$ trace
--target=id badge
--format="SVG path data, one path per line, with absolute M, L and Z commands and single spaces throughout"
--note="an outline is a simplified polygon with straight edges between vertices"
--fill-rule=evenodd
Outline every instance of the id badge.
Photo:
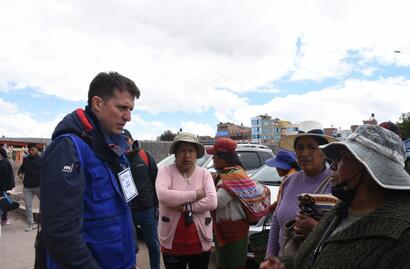
M 132 199 L 138 195 L 138 192 L 133 179 L 130 168 L 127 168 L 118 174 L 119 179 L 123 193 L 127 202 L 131 201 Z

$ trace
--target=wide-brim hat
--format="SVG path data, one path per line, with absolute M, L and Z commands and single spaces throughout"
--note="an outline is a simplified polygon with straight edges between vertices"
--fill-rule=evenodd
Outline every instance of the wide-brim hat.
M 324 134 L 324 131 L 321 129 L 314 129 L 307 132 L 303 132 L 293 135 L 288 135 L 282 138 L 279 142 L 279 147 L 282 149 L 290 151 L 295 151 L 294 146 L 296 139 L 297 139 L 304 136 L 308 136 L 319 137 L 321 138 L 328 143 L 339 141 L 338 139 Z
M 185 132 L 181 132 L 176 135 L 172 144 L 171 143 L 170 152 L 171 154 L 175 154 L 175 146 L 180 142 L 185 142 L 194 144 L 197 150 L 197 158 L 201 158 L 204 154 L 205 153 L 205 149 L 203 145 L 199 143 L 197 136 L 191 133 Z
M 406 156 L 404 145 L 399 136 L 392 132 L 386 129 L 376 125 L 361 125 L 345 140 L 328 144 L 321 147 L 325 155 L 331 160 L 338 159 L 340 150 L 345 149 L 349 150 L 354 157 L 364 166 L 371 176 L 382 188 L 400 190 L 410 190 L 410 175 L 406 172 L 404 168 Z
M 294 152 L 287 151 L 283 150 L 280 150 L 275 157 L 269 159 L 265 161 L 265 164 L 271 167 L 279 168 L 285 170 L 290 170 L 292 167 L 291 163 L 297 162 L 296 161 L 296 157 Z

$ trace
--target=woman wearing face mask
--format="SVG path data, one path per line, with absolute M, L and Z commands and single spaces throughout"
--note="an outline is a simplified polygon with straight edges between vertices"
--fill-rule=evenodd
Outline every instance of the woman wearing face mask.
M 268 242 L 266 257 L 283 255 L 284 245 L 285 224 L 290 221 L 296 218 L 296 223 L 294 230 L 302 241 L 307 236 L 317 223 L 316 219 L 297 213 L 301 210 L 298 205 L 298 195 L 304 193 L 322 193 L 329 194 L 331 189 L 330 177 L 332 173 L 330 169 L 326 167 L 325 156 L 319 148 L 319 146 L 337 140 L 332 137 L 326 136 L 321 128 L 311 130 L 306 133 L 301 133 L 297 135 L 290 135 L 285 137 L 280 140 L 279 145 L 282 149 L 295 152 L 298 164 L 302 170 L 295 173 L 289 176 L 282 186 L 281 198 L 272 217 L 272 222 Z
M 323 218 L 317 227 L 305 241 L 294 258 L 287 257 L 280 261 L 276 258 L 270 258 L 261 265 L 261 269 L 286 268 L 376 268 L 409 268 L 410 258 L 407 254 L 410 249 L 410 196 L 408 190 L 410 190 L 410 177 L 404 169 L 405 151 L 401 139 L 391 131 L 375 125 L 361 125 L 344 141 L 327 145 L 322 149 L 327 157 L 333 161 L 331 167 L 334 171 L 332 193 L 341 200 L 329 214 Z
M 215 188 L 211 174 L 204 168 L 196 166 L 196 160 L 204 155 L 205 148 L 198 141 L 195 135 L 188 133 L 178 133 L 170 149 L 170 153 L 175 155 L 175 164 L 165 167 L 159 169 L 156 181 L 156 189 L 159 202 L 159 216 L 158 235 L 164 260 L 165 268 L 170 269 L 184 269 L 188 266 L 191 269 L 204 269 L 208 267 L 209 258 L 212 247 L 212 218 L 209 211 L 216 209 L 217 200 Z

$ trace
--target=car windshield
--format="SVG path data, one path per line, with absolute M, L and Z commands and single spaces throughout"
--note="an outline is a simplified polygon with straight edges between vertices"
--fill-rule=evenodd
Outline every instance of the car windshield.
M 254 173 L 251 177 L 254 180 L 258 181 L 267 185 L 273 185 L 277 186 L 281 184 L 282 179 L 278 174 L 276 170 L 276 168 L 270 167 L 266 165 L 264 165 Z

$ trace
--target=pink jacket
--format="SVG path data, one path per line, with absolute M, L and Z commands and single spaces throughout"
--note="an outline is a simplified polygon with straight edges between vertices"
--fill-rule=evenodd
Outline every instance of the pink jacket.
M 191 176 L 188 180 L 183 177 L 178 170 L 175 164 L 159 169 L 156 181 L 156 190 L 159 202 L 160 215 L 159 217 L 158 232 L 160 245 L 171 250 L 177 224 L 182 213 L 181 211 L 174 208 L 188 203 L 192 203 L 193 219 L 204 251 L 208 251 L 211 247 L 212 239 L 212 218 L 209 212 L 216 208 L 217 204 L 217 198 L 215 188 L 211 174 L 206 169 L 197 166 Z M 196 202 L 196 190 L 202 189 L 206 192 L 206 197 Z

